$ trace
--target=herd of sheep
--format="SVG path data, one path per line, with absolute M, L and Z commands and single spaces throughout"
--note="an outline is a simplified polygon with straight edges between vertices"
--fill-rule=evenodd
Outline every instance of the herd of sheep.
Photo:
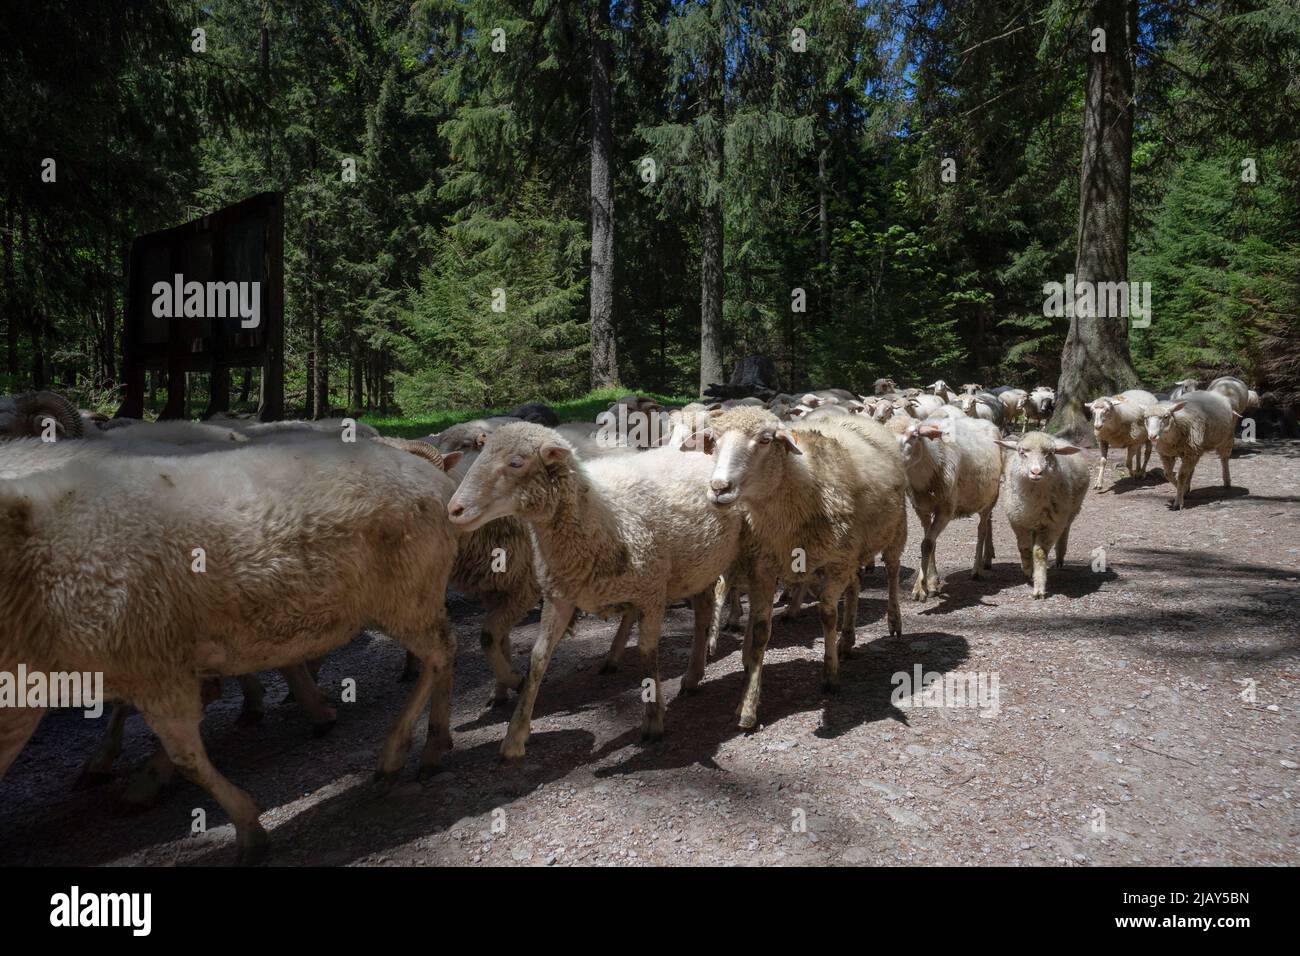
M 638 395 L 619 399 L 592 424 L 561 423 L 547 406 L 531 403 L 503 416 L 464 423 L 422 440 L 394 440 L 351 420 L 265 423 L 224 416 L 201 423 L 101 421 L 51 391 L 0 398 L 0 672 L 98 672 L 118 705 L 87 771 L 107 774 L 119 750 L 127 702 L 140 711 L 163 745 L 149 766 L 158 780 L 177 770 L 209 792 L 234 823 L 241 860 L 258 858 L 267 841 L 254 800 L 210 764 L 199 732 L 202 710 L 221 676 L 240 676 L 247 710 L 260 708 L 259 671 L 278 669 L 320 731 L 337 717 L 313 678 L 321 658 L 369 627 L 404 645 L 412 686 L 382 747 L 377 775 L 389 779 L 404 767 L 420 715 L 429 714 L 419 771 L 432 772 L 452 744 L 450 725 L 455 638 L 444 603 L 449 588 L 485 606 L 481 642 L 496 683 L 489 705 L 518 697 L 500 753 L 523 757 L 534 706 L 550 657 L 578 611 L 620 619 L 605 665 L 616 668 L 634 626 L 646 682 L 643 734 L 655 739 L 665 728 L 657 655 L 665 611 L 686 600 L 694 612 L 693 642 L 682 693 L 698 689 L 720 630 L 745 615 L 740 727 L 758 726 L 763 663 L 779 586 L 792 616 L 812 597 L 824 639 L 823 687 L 833 692 L 854 641 L 860 588 L 878 559 L 884 565 L 889 635 L 901 635 L 900 574 L 911 503 L 925 536 L 911 596 L 923 601 L 941 590 L 937 541 L 953 518 L 979 516 L 973 576 L 993 567 L 993 511 L 1000 500 L 1035 598 L 1047 596 L 1047 553 L 1054 547 L 1059 568 L 1089 485 L 1101 489 L 1109 447 L 1126 449 L 1130 474 L 1141 476 L 1154 446 L 1181 509 L 1197 461 L 1206 451 L 1220 454 L 1226 486 L 1235 423 L 1258 399 L 1236 378 L 1220 378 L 1203 391 L 1183 382 L 1168 396 L 1134 389 L 1090 403 L 1101 459 L 1094 479 L 1076 446 L 1034 429 L 1053 413 L 1052 389 L 901 389 L 882 378 L 868 397 L 837 389 L 669 409 Z M 32 735 L 43 709 L 0 709 L 0 779 Z M 511 664 L 510 631 L 542 599 L 541 629 L 523 676 Z

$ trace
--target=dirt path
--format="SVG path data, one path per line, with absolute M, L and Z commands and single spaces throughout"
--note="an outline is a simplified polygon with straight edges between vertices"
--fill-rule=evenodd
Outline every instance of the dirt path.
M 558 650 L 540 695 L 527 757 L 520 765 L 498 765 L 496 754 L 509 712 L 483 709 L 492 683 L 478 647 L 476 609 L 455 606 L 460 643 L 453 725 L 456 746 L 439 778 L 380 791 L 369 782 L 380 740 L 406 689 L 394 683 L 403 653 L 382 636 L 361 638 L 328 660 L 320 679 L 335 696 L 342 678 L 356 678 L 360 701 L 342 705 L 338 727 L 318 741 L 293 705 L 273 705 L 259 727 L 237 727 L 238 691 L 211 707 L 205 729 L 213 762 L 258 800 L 274 842 L 272 864 L 768 864 L 773 863 L 1300 864 L 1300 659 L 1300 443 L 1238 446 L 1231 491 L 1217 489 L 1218 464 L 1202 463 L 1183 514 L 1169 512 L 1170 485 L 1127 481 L 1088 500 L 1071 536 L 1072 553 L 1064 572 L 1050 572 L 1048 601 L 1031 601 L 1004 517 L 995 516 L 995 571 L 981 583 L 968 578 L 976 522 L 954 522 L 938 547 L 947 593 L 923 605 L 904 603 L 904 639 L 885 639 L 879 569 L 860 602 L 857 656 L 843 667 L 843 690 L 833 698 L 819 694 L 821 643 L 812 618 L 776 624 L 765 673 L 761 732 L 746 736 L 733 728 L 741 671 L 737 634 L 726 634 L 697 696 L 677 697 L 689 652 L 690 612 L 675 608 L 666 620 L 662 666 L 668 703 L 664 741 L 640 744 L 640 672 L 634 648 L 617 675 L 595 674 L 616 624 L 587 618 Z M 103 725 L 66 711 L 48 718 L 0 786 L 0 864 L 230 863 L 234 833 L 206 793 L 181 782 L 144 815 L 122 817 L 115 798 L 125 781 L 81 792 L 70 787 Z M 997 675 L 999 711 L 898 706 L 892 675 L 924 671 Z M 153 742 L 139 717 L 131 717 L 122 768 L 144 758 Z M 538 629 L 535 613 L 513 637 L 520 669 Z M 919 529 L 913 518 L 904 581 L 918 564 Z M 214 829 L 190 835 L 193 809 L 204 808 Z M 282 699 L 284 684 L 268 675 L 268 702 Z M 1098 547 L 1105 549 L 1106 571 L 1089 566 Z

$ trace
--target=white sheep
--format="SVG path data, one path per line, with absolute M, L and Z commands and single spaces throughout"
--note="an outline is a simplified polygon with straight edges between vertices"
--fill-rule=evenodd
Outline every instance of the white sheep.
M 828 690 L 839 686 L 839 659 L 853 645 L 858 598 L 857 569 L 882 553 L 888 580 L 888 626 L 891 636 L 903 633 L 898 598 L 901 557 L 907 534 L 905 505 L 907 485 L 896 441 L 878 425 L 860 416 L 824 419 L 792 432 L 770 413 L 741 408 L 717 417 L 690 442 L 713 456 L 713 466 L 706 495 L 722 515 L 740 511 L 745 517 L 739 571 L 751 599 L 744 660 L 747 678 L 739 712 L 739 726 L 749 729 L 757 725 L 763 658 L 771 635 L 771 609 L 778 579 L 797 584 L 816 575 L 820 580 L 819 612 L 824 640 L 823 680 Z M 845 599 L 842 642 L 837 642 L 836 610 L 841 595 Z
M 1046 598 L 1047 552 L 1055 546 L 1057 568 L 1063 568 L 1071 525 L 1081 509 L 1089 484 L 1089 471 L 1077 447 L 1036 430 L 1016 439 L 998 440 L 998 444 L 1009 451 L 1004 464 L 1001 496 L 1002 506 L 1016 537 L 1024 574 L 1031 579 L 1034 599 Z
M 1143 478 L 1153 448 L 1146 435 L 1144 409 L 1157 403 L 1156 397 L 1150 392 L 1139 389 L 1130 389 L 1116 396 L 1107 396 L 1096 399 L 1087 406 L 1092 414 L 1094 434 L 1099 445 L 1100 459 L 1094 485 L 1095 490 L 1101 491 L 1110 448 L 1114 447 L 1126 450 L 1126 470 L 1135 478 Z
M 208 760 L 199 731 L 202 677 L 283 667 L 321 656 L 370 625 L 380 628 L 416 652 L 426 666 L 381 751 L 380 775 L 391 776 L 401 769 L 420 711 L 430 708 L 428 737 L 421 758 L 421 772 L 431 771 L 450 744 L 450 699 L 454 641 L 444 607 L 445 585 L 457 545 L 444 510 L 452 491 L 452 480 L 425 461 L 375 442 L 347 443 L 319 438 L 279 446 L 250 443 L 237 448 L 169 456 L 108 454 L 98 442 L 20 440 L 0 444 L 0 519 L 0 671 L 13 671 L 21 661 L 32 671 L 101 671 L 107 693 L 138 707 L 180 771 L 208 791 L 232 818 L 242 859 L 256 857 L 267 841 L 252 798 L 225 779 Z M 42 710 L 0 709 L 0 777 L 6 771 L 41 719 Z
M 636 455 L 580 462 L 571 445 L 554 431 L 526 423 L 503 426 L 491 436 L 447 506 L 452 524 L 469 531 L 505 515 L 518 515 L 532 530 L 537 575 L 544 597 L 542 625 L 501 752 L 505 758 L 523 757 L 535 700 L 551 656 L 575 609 L 604 614 L 631 611 L 640 614 L 639 653 L 653 685 L 642 728 L 650 739 L 662 735 L 664 707 L 658 672 L 658 644 L 667 603 L 690 597 L 696 616 L 691 666 L 683 686 L 694 688 L 702 676 L 715 579 L 734 561 L 740 530 L 739 517 L 713 509 L 700 492 L 711 469 L 707 460 L 672 449 L 654 449 Z
M 1038 386 L 1025 399 L 1021 410 L 1024 417 L 1022 432 L 1030 423 L 1041 425 L 1050 419 L 1055 409 L 1056 397 L 1053 389 L 1045 386 Z
M 1175 497 L 1171 507 L 1181 511 L 1198 459 L 1207 452 L 1217 452 L 1221 460 L 1223 487 L 1231 487 L 1229 463 L 1234 443 L 1234 414 L 1228 398 L 1216 392 L 1194 391 L 1185 393 L 1177 401 L 1156 403 L 1145 410 L 1147 435 L 1160 457 L 1166 479 L 1175 485 Z M 1175 474 L 1175 463 L 1181 458 L 1181 468 Z
M 939 397 L 946 403 L 954 403 L 956 395 L 943 379 L 939 379 L 924 389 L 929 393 Z
M 941 582 L 937 569 L 937 540 L 953 518 L 978 515 L 979 521 L 972 577 L 979 579 L 983 570 L 992 566 L 993 552 L 991 513 L 998 499 L 1001 470 L 1001 452 L 991 443 L 1001 435 L 999 429 L 990 422 L 966 417 L 937 417 L 913 424 L 898 435 L 913 506 L 924 533 L 921 549 L 921 565 L 917 572 L 912 594 L 914 600 L 924 600 L 940 591 Z
M 1222 376 L 1211 382 L 1206 391 L 1221 394 L 1229 400 L 1232 410 L 1239 416 L 1243 415 L 1251 406 L 1251 391 L 1241 379 L 1231 376 Z
M 905 409 L 909 415 L 918 420 L 923 420 L 940 413 L 947 403 L 944 399 L 936 395 L 926 394 L 922 394 L 906 399 Z
M 997 396 L 982 392 L 975 394 L 964 394 L 956 398 L 955 404 L 966 416 L 987 421 L 993 424 L 999 429 L 999 434 L 1003 429 L 1005 412 L 1004 407 Z

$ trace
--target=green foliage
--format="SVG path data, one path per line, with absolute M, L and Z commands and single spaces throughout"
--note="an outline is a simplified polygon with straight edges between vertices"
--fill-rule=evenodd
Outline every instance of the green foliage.
M 0 390 L 55 384 L 98 409 L 116 403 L 125 254 L 133 235 L 175 225 L 268 188 L 285 194 L 286 388 L 290 414 L 324 414 L 335 408 L 414 415 L 582 395 L 587 388 L 591 7 L 568 0 L 281 0 L 55 1 L 2 8 L 0 150 Z M 1073 271 L 1076 252 L 1087 5 L 1071 0 L 1001 0 L 955 5 L 938 0 L 781 0 L 749 6 L 724 0 L 647 0 L 613 5 L 615 325 L 626 388 L 688 394 L 698 379 L 703 208 L 722 200 L 724 365 L 755 351 L 774 357 L 786 387 L 867 386 L 878 376 L 1031 384 L 1055 382 L 1068 321 L 1043 316 L 1043 285 Z M 1293 0 L 1196 0 L 1183 6 L 1142 4 L 1132 185 L 1130 280 L 1153 282 L 1153 325 L 1130 336 L 1135 366 L 1148 384 L 1230 370 L 1267 389 L 1300 390 L 1299 137 L 1300 15 Z M 57 159 L 58 183 L 40 182 L 40 162 Z M 1243 158 L 1257 161 L 1258 183 L 1239 181 Z M 189 48 L 195 24 L 208 31 L 205 53 Z M 505 289 L 507 312 L 491 312 L 491 289 Z M 807 50 L 791 49 L 793 27 L 807 31 Z M 506 50 L 491 49 L 493 28 L 505 29 Z M 341 178 L 343 160 L 356 161 L 356 182 Z M 653 182 L 640 177 L 645 157 L 657 164 Z M 792 311 L 794 289 L 806 296 L 806 312 Z M 208 384 L 193 375 L 196 402 Z
M 582 392 L 586 379 L 589 350 L 582 304 L 587 281 L 582 268 L 586 243 L 582 222 L 560 218 L 544 200 L 541 185 L 532 182 L 520 189 L 517 203 L 499 220 L 474 219 L 445 228 L 434 264 L 422 274 L 420 283 L 399 315 L 403 333 L 395 346 L 406 370 L 395 373 L 398 404 L 404 408 L 509 405 L 532 399 L 551 400 Z M 504 312 L 492 308 L 497 289 L 502 290 Z

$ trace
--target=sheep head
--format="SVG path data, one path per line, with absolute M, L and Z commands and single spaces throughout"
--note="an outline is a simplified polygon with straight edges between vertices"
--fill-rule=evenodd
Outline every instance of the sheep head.
M 1146 409 L 1144 414 L 1148 439 L 1152 442 L 1157 442 L 1161 435 L 1169 431 L 1175 426 L 1175 415 L 1187 405 L 1185 401 L 1174 401 L 1172 402 L 1160 402 Z
M 787 455 L 802 455 L 795 432 L 784 427 L 780 419 L 764 409 L 749 407 L 733 409 L 715 417 L 706 428 L 698 430 L 682 450 L 698 449 L 714 457 L 714 468 L 706 494 L 709 501 L 719 507 L 727 507 L 746 497 L 757 498 L 768 494 L 779 481 Z
M 558 433 L 547 427 L 531 423 L 521 422 L 503 426 L 492 433 L 448 504 L 448 517 L 452 524 L 466 531 L 472 531 L 497 518 L 509 515 L 518 515 L 524 518 L 541 518 L 553 512 L 558 501 L 556 489 L 561 476 L 572 473 L 574 449 Z
M 1086 407 L 1091 410 L 1094 430 L 1102 429 L 1115 404 L 1116 399 L 1109 397 L 1102 397 L 1093 401 Z
M 1004 473 L 1009 476 L 1026 479 L 1032 482 L 1040 481 L 1044 476 L 1054 474 L 1059 468 L 1056 456 L 1075 454 L 1082 450 L 1076 446 L 1043 432 L 1028 432 L 1017 439 L 996 439 L 996 444 L 1016 452 L 1004 463 Z

